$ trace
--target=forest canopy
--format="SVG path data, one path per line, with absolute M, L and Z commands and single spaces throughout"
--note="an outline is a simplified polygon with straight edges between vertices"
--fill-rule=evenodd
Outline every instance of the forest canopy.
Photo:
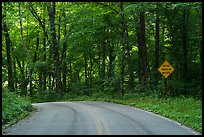
M 174 70 L 170 76 L 168 76 L 167 89 L 168 96 L 190 96 L 201 97 L 202 87 L 202 2 L 192 2 L 188 3 L 182 2 L 2 2 L 2 86 L 7 88 L 21 96 L 38 97 L 48 96 L 53 97 L 67 95 L 84 95 L 91 96 L 94 94 L 122 95 L 132 93 L 155 94 L 159 96 L 163 96 L 164 84 L 165 78 L 157 71 L 161 64 L 166 60 L 173 66 Z

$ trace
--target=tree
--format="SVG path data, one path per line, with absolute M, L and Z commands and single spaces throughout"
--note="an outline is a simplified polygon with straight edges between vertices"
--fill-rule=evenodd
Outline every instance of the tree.
M 120 87 L 121 95 L 124 96 L 124 79 L 125 75 L 124 70 L 125 72 L 124 68 L 125 70 L 125 22 L 124 13 L 123 2 L 120 3 L 121 15 L 122 30 L 122 51 L 121 55 L 122 53 L 121 61 L 121 65 L 120 78 L 121 82 L 120 80 Z
M 62 95 L 70 94 L 87 95 L 119 95 L 123 96 L 128 92 L 131 94 L 137 91 L 141 88 L 156 87 L 158 91 L 161 90 L 160 86 L 162 78 L 157 70 L 160 65 L 160 61 L 167 59 L 176 70 L 169 77 L 169 90 L 172 96 L 179 95 L 199 93 L 202 86 L 201 67 L 202 69 L 202 44 L 201 27 L 202 20 L 201 7 L 201 3 L 195 2 L 191 3 L 169 2 L 147 2 L 115 2 L 111 3 L 97 2 L 84 2 L 80 3 L 76 2 L 51 2 L 47 3 L 43 2 L 29 3 L 14 2 L 8 3 L 3 3 L 2 34 L 4 37 L 2 40 L 2 66 L 3 86 L 8 80 L 8 87 L 21 95 L 27 95 L 30 93 L 32 97 L 47 95 L 43 97 L 54 96 L 58 93 Z M 143 90 L 144 93 L 150 93 L 150 90 Z
M 139 61 L 140 59 L 139 65 L 140 73 L 139 78 L 140 76 L 140 82 L 142 86 L 146 86 L 147 85 L 148 75 L 148 68 L 147 55 L 146 44 L 145 25 L 145 12 L 143 11 L 141 11 L 139 17 L 140 23 L 139 21 L 140 26 L 139 35 L 139 46 L 138 44 L 139 48 L 138 47 L 139 51 L 138 52 L 139 56 Z
M 160 19 L 159 14 L 159 4 L 157 1 L 156 6 L 156 14 L 155 12 L 156 16 L 156 20 L 155 27 L 156 27 L 155 32 L 155 76 L 154 81 L 155 79 L 154 84 L 156 87 L 158 84 L 158 75 L 157 70 L 159 67 L 159 34 L 160 30 L 159 25 L 159 17 Z
M 5 37 L 6 44 L 6 48 L 7 62 L 8 78 L 8 88 L 12 91 L 14 91 L 14 85 L 12 73 L 12 68 L 11 55 L 11 51 L 10 49 L 11 45 L 11 41 L 9 35 L 8 30 L 5 19 L 6 17 L 5 13 L 3 16 L 3 29 Z
M 60 65 L 59 62 L 59 58 L 58 43 L 56 38 L 55 23 L 55 2 L 51 2 L 53 3 L 49 3 L 48 8 L 47 6 L 49 18 L 50 24 L 50 29 L 52 40 L 52 46 L 54 55 L 53 59 L 54 57 L 54 71 L 55 85 L 55 89 L 58 93 L 62 94 L 61 78 L 60 74 L 59 65 Z
M 32 91 L 33 93 L 32 88 L 32 73 L 31 75 L 32 71 L 31 73 L 30 59 L 30 54 L 26 46 L 25 46 L 23 33 L 22 18 L 21 10 L 20 5 L 21 4 L 19 1 L 18 5 L 19 3 L 18 11 L 19 9 L 19 15 L 20 27 L 21 41 L 23 47 L 26 53 L 28 67 L 29 75 L 29 82 L 30 90 L 30 94 L 32 97 Z

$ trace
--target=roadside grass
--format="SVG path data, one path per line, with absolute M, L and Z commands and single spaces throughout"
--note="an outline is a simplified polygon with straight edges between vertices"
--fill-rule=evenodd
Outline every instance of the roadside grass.
M 18 97 L 15 93 L 11 92 L 7 89 L 3 88 L 2 97 L 2 129 L 4 129 L 20 120 L 21 119 L 27 116 L 32 109 L 32 107 L 31 102 L 21 97 Z
M 75 96 L 69 97 L 64 100 L 69 101 L 100 101 L 111 102 L 134 107 L 148 111 L 168 118 L 176 121 L 192 129 L 193 130 L 198 132 L 202 134 L 202 100 L 197 100 L 192 97 L 170 97 L 166 99 L 156 97 L 152 96 L 129 95 L 128 95 L 128 94 L 123 97 L 117 96 L 119 97 L 106 96 L 108 95 L 102 96 L 98 96 L 98 95 L 90 97 L 88 96 Z

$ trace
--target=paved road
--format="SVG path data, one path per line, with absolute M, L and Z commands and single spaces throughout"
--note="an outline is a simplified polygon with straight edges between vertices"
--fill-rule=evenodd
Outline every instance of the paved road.
M 22 120 L 16 124 L 9 128 L 5 130 L 6 134 L 28 135 L 92 135 L 99 135 L 103 134 L 108 135 L 143 135 L 150 134 L 148 135 L 174 134 L 178 135 L 179 134 L 186 135 L 197 134 L 188 128 L 168 119 L 145 111 L 131 107 L 112 103 L 87 101 L 78 101 L 74 102 L 62 102 L 40 103 L 32 104 L 37 107 L 37 111 L 33 112 L 31 116 Z

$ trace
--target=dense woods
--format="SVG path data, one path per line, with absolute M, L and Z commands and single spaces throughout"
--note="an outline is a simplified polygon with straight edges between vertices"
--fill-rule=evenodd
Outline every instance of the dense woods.
M 86 100 L 109 101 L 139 108 L 156 113 L 177 121 L 184 125 L 188 126 L 201 133 L 202 131 L 202 2 L 2 2 L 2 115 L 2 129 L 27 115 L 33 110 L 31 102 L 67 101 Z M 168 61 L 175 70 L 166 78 L 157 70 L 164 61 Z
M 2 2 L 2 86 L 23 97 L 57 97 L 79 95 L 85 95 L 89 96 L 96 95 L 123 96 L 126 94 L 140 93 L 145 95 L 154 94 L 162 98 L 164 87 L 164 78 L 157 70 L 164 60 L 168 60 L 175 70 L 168 78 L 167 92 L 168 96 L 191 96 L 201 98 L 202 86 L 202 2 L 183 3 L 173 2 Z

